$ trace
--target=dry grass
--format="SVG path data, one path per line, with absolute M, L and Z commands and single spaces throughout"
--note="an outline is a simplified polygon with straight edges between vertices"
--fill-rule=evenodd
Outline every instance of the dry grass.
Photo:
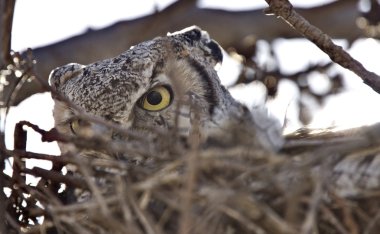
M 178 142 L 173 141 L 169 144 L 158 142 L 147 151 L 146 142 L 132 145 L 126 144 L 123 150 L 133 152 L 127 161 L 113 157 L 105 158 L 85 158 L 74 155 L 63 155 L 59 157 L 32 153 L 21 150 L 7 151 L 6 155 L 14 157 L 13 169 L 15 173 L 10 177 L 3 175 L 7 186 L 12 192 L 7 201 L 7 223 L 14 233 L 114 233 L 376 233 L 379 227 L 379 192 L 359 199 L 349 199 L 341 197 L 334 193 L 331 177 L 331 168 L 340 156 L 326 149 L 293 155 L 272 153 L 245 146 L 204 146 L 191 135 L 190 146 L 184 146 Z M 38 168 L 28 169 L 24 168 L 24 161 L 31 158 L 53 161 L 53 169 L 47 170 Z M 24 175 L 35 175 L 40 182 L 35 186 L 25 184 Z M 63 174 L 61 169 L 68 164 L 79 169 L 75 175 Z M 94 139 L 70 139 L 74 142 L 81 140 L 77 145 L 82 147 L 91 146 Z M 55 133 L 39 131 L 47 138 L 61 138 Z M 77 201 L 75 197 L 79 190 L 83 201 Z M 317 165 L 322 165 L 319 173 L 313 173 Z M 24 122 L 26 124 L 38 130 L 37 126 Z M 39 221 L 37 217 L 44 217 L 43 221 Z

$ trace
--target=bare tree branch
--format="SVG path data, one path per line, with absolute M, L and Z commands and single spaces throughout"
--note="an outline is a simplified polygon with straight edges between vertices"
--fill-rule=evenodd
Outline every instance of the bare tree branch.
M 336 45 L 328 35 L 315 26 L 311 24 L 303 17 L 294 10 L 292 4 L 287 0 L 266 0 L 269 6 L 266 12 L 274 14 L 281 18 L 309 40 L 312 42 L 328 55 L 335 62 L 343 67 L 352 71 L 362 79 L 364 83 L 371 87 L 372 89 L 378 93 L 380 93 L 380 77 L 374 73 L 367 70 L 364 67 L 361 63 L 353 58 L 341 47 Z
M 0 71 L 6 67 L 7 65 L 11 63 L 11 57 L 10 53 L 11 43 L 11 34 L 13 15 L 15 1 L 11 0 L 0 0 L 0 62 Z M 6 219 L 7 221 L 6 212 L 6 201 L 7 199 L 4 193 L 5 182 L 5 178 L 0 175 L 0 233 L 8 233 Z M 0 150 L 0 171 L 3 171 L 5 167 L 5 152 L 2 150 Z M 0 128 L 0 149 L 5 149 L 5 137 L 3 132 Z M 3 115 L 4 114 L 0 113 L 0 122 L 2 122 Z M 0 82 L 0 89 L 2 84 Z
M 235 12 L 215 9 L 204 9 L 186 1 L 179 1 L 171 5 L 162 11 L 151 15 L 132 20 L 119 22 L 109 27 L 98 30 L 89 30 L 85 33 L 51 45 L 35 49 L 33 53 L 37 61 L 36 68 L 36 75 L 46 80 L 51 70 L 66 63 L 75 62 L 86 64 L 102 59 L 115 56 L 137 43 L 149 39 L 193 25 L 197 25 L 208 31 L 224 48 L 233 47 L 238 47 L 239 51 L 252 49 L 243 43 L 245 37 L 252 36 L 266 40 L 272 40 L 279 37 L 292 38 L 301 36 L 296 32 L 273 18 L 264 16 L 262 9 Z M 357 7 L 357 0 L 338 1 L 309 9 L 298 9 L 298 11 L 316 25 L 335 38 L 344 38 L 352 41 L 364 34 L 356 25 Z M 14 106 L 34 93 L 46 91 L 35 81 L 24 85 L 14 101 Z M 331 22 L 336 22 L 332 26 Z

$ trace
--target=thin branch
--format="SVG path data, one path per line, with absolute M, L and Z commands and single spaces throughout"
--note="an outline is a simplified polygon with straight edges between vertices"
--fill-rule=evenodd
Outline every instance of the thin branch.
M 342 47 L 335 44 L 330 37 L 321 30 L 315 26 L 311 24 L 303 17 L 296 12 L 293 8 L 292 4 L 287 0 L 266 0 L 269 6 L 265 13 L 274 14 L 282 19 L 296 30 L 306 38 L 312 42 L 317 46 L 330 57 L 332 61 L 353 72 L 361 78 L 365 84 L 366 84 L 379 94 L 380 92 L 380 77 L 376 74 L 365 69 L 363 65 L 358 61 L 351 57 Z
M 26 169 L 21 170 L 26 174 L 32 175 L 36 177 L 42 177 L 53 181 L 67 184 L 68 186 L 72 186 L 76 188 L 79 188 L 88 189 L 88 185 L 86 183 L 82 178 L 78 178 L 74 176 L 66 175 L 62 175 L 61 173 L 48 170 L 36 167 L 35 167 L 31 169 L 24 168 Z
M 193 224 L 191 209 L 192 201 L 193 197 L 193 193 L 196 187 L 196 179 L 197 172 L 199 165 L 198 166 L 199 148 L 201 143 L 200 138 L 200 124 L 198 120 L 198 111 L 195 112 L 194 124 L 191 132 L 190 139 L 191 150 L 187 156 L 187 173 L 185 177 L 185 188 L 181 197 L 183 206 L 182 207 L 182 212 L 181 216 L 179 233 L 184 234 L 190 233 L 192 228 Z

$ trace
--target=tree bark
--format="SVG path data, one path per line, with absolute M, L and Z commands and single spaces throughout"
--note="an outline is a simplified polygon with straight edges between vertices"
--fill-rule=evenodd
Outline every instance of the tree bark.
M 1 0 L 0 3 L 0 15 L 1 13 L 0 20 L 0 40 L 1 38 L 0 45 L 0 69 L 2 69 L 8 64 L 11 62 L 10 50 L 11 46 L 11 34 L 13 15 L 14 8 L 15 2 L 14 0 Z
M 0 0 L 0 49 L 0 71 L 6 68 L 6 66 L 12 62 L 10 53 L 11 43 L 11 33 L 15 0 Z M 0 233 L 8 233 L 7 229 L 6 216 L 6 204 L 7 198 L 4 193 L 5 179 L 3 175 L 0 175 Z M 0 130 L 0 171 L 3 172 L 5 167 L 5 152 L 1 149 L 5 149 L 5 139 L 4 132 Z M 2 122 L 3 115 L 4 114 L 0 113 L 0 122 Z M 0 89 L 6 84 L 2 84 L 0 78 Z M 0 99 L 0 109 L 2 104 Z M 0 92 L 0 97 L 2 96 Z
M 132 20 L 119 22 L 109 27 L 98 30 L 89 30 L 85 33 L 54 44 L 34 49 L 34 55 L 37 61 L 36 68 L 36 75 L 42 79 L 47 81 L 50 71 L 56 67 L 72 62 L 87 64 L 102 59 L 115 56 L 126 50 L 131 46 L 140 42 L 146 40 L 193 25 L 197 25 L 210 33 L 211 37 L 217 40 L 223 48 L 242 47 L 244 38 L 252 35 L 259 39 L 271 41 L 279 37 L 290 38 L 302 37 L 301 35 L 283 22 L 273 17 L 269 17 L 264 14 L 262 9 L 246 11 L 229 11 L 214 9 L 199 9 L 193 1 L 177 1 L 162 11 L 151 15 Z M 356 19 L 358 15 L 357 0 L 344 0 L 308 9 L 295 9 L 302 15 L 315 25 L 334 38 L 342 38 L 353 40 L 362 36 L 362 32 L 356 25 Z M 16 105 L 21 101 L 35 93 L 44 91 L 41 85 L 34 81 L 24 85 L 14 101 Z M 247 50 L 252 48 L 242 48 Z

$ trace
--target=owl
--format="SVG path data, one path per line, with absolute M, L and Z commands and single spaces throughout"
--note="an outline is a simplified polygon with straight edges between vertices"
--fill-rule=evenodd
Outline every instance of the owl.
M 131 133 L 146 136 L 156 136 L 155 132 L 160 132 L 159 137 L 164 138 L 166 142 L 174 142 L 174 137 L 184 139 L 185 145 L 190 136 L 195 137 L 208 146 L 214 144 L 225 147 L 237 145 L 245 145 L 268 152 L 277 152 L 283 148 L 285 142 L 282 133 L 282 127 L 278 121 L 269 115 L 265 108 L 250 109 L 234 99 L 220 81 L 216 68 L 223 60 L 222 48 L 204 31 L 195 26 L 180 31 L 137 44 L 118 56 L 86 65 L 72 63 L 53 70 L 50 76 L 50 84 L 53 90 L 55 127 L 60 133 L 70 136 L 99 136 L 108 141 L 131 142 L 130 138 L 118 132 L 119 128 Z M 332 173 L 337 184 L 342 187 L 342 193 L 352 195 L 360 191 L 354 186 L 368 187 L 373 190 L 379 188 L 380 174 L 379 158 L 372 153 L 370 160 L 360 154 L 340 157 Z M 76 151 L 79 155 L 91 157 L 104 157 L 103 153 L 80 149 L 68 143 L 59 143 L 62 153 Z M 144 146 L 148 148 L 156 142 L 153 137 Z M 83 117 L 83 113 L 98 120 L 90 121 Z M 105 127 L 102 121 L 112 124 L 112 128 Z M 320 167 L 315 167 L 317 175 Z M 369 173 L 374 176 L 368 180 Z M 123 159 L 129 155 L 122 155 Z
M 168 131 L 176 130 L 179 136 L 186 138 L 191 132 L 195 120 L 199 126 L 199 137 L 203 139 L 212 139 L 225 142 L 234 142 L 238 134 L 225 134 L 226 130 L 238 126 L 246 132 L 246 142 L 270 150 L 276 150 L 280 148 L 283 142 L 281 134 L 282 128 L 277 120 L 270 117 L 264 108 L 256 108 L 253 114 L 243 105 L 232 98 L 228 90 L 221 84 L 215 67 L 222 62 L 223 56 L 221 47 L 204 31 L 194 26 L 184 30 L 138 44 L 116 57 L 96 62 L 86 66 L 72 63 L 56 69 L 51 73 L 50 80 L 51 85 L 58 95 L 54 96 L 55 104 L 53 113 L 57 130 L 68 135 L 89 134 L 87 130 L 98 131 L 104 136 L 108 134 L 109 140 L 118 134 L 111 132 L 102 132 L 104 128 L 97 128 L 94 123 L 86 123 L 77 118 L 78 113 L 67 105 L 59 96 L 63 97 L 88 114 L 119 125 L 132 131 L 149 134 L 152 129 Z M 61 144 L 61 151 L 67 152 L 69 147 Z

